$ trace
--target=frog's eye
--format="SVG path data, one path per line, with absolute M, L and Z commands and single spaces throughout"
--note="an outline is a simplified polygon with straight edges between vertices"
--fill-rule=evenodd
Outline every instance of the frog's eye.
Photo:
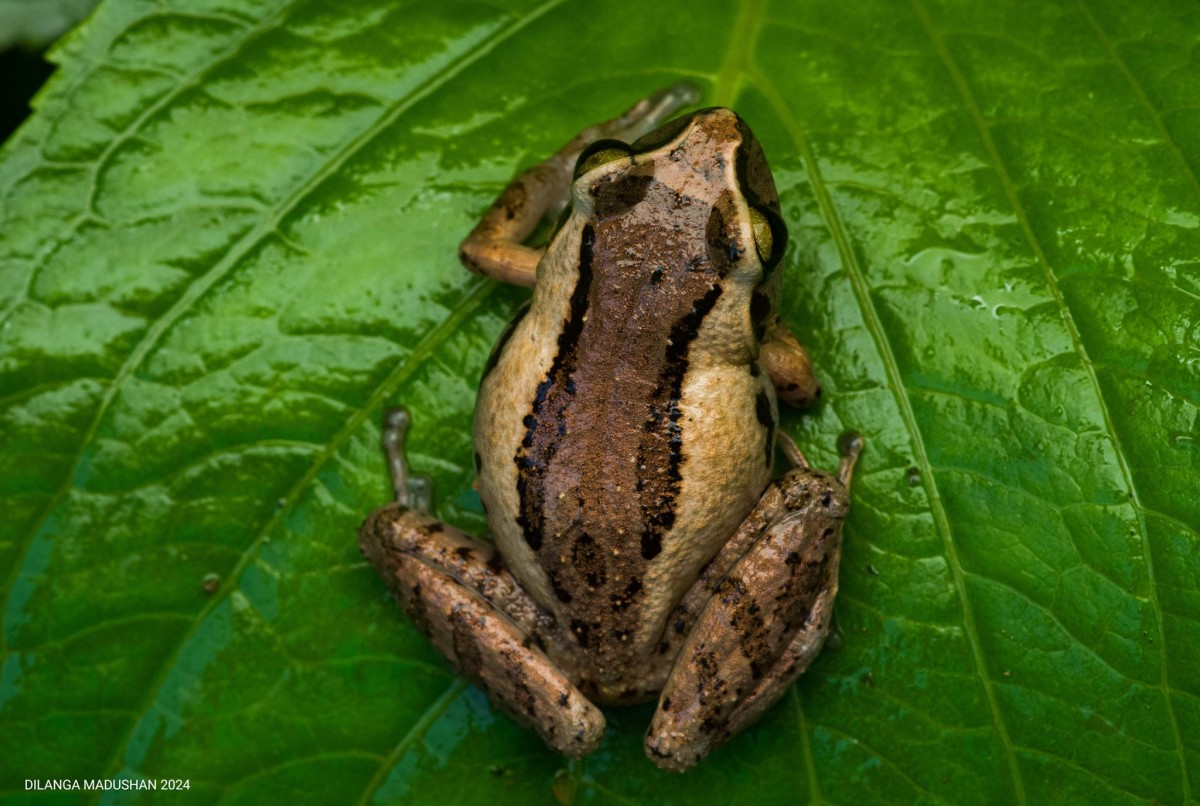
M 613 139 L 603 139 L 592 143 L 579 155 L 574 171 L 574 179 L 600 166 L 612 161 L 630 156 L 634 153 L 629 145 L 621 141 Z
M 786 227 L 779 215 L 769 208 L 751 207 L 749 213 L 756 248 L 765 272 L 769 272 L 775 268 L 781 260 L 787 244 L 787 232 Z

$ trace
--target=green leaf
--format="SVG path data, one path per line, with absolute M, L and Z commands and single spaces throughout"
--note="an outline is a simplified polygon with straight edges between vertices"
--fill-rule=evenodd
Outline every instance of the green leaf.
M 1200 79 L 1194 56 L 1200 10 L 1191 3 L 1129 4 L 1118 0 L 872 3 L 760 2 L 568 3 L 310 3 L 293 0 L 109 0 L 53 53 L 60 69 L 0 159 L 0 567 L 4 582 L 0 689 L 0 790 L 21 797 L 27 779 L 127 776 L 188 779 L 187 801 L 543 802 L 554 797 L 602 802 L 1196 802 L 1200 795 Z M 792 233 L 785 315 L 812 352 L 827 391 L 821 408 L 783 421 L 818 465 L 833 465 L 836 434 L 853 426 L 868 438 L 847 533 L 838 610 L 843 648 L 824 655 L 763 721 L 682 777 L 657 771 L 640 753 L 648 708 L 609 709 L 610 733 L 598 754 L 568 765 L 463 683 L 411 627 L 356 551 L 355 526 L 388 494 L 376 423 L 387 404 L 414 410 L 413 462 L 436 480 L 440 515 L 480 534 L 485 527 L 472 479 L 469 429 L 475 384 L 493 340 L 527 292 L 471 277 L 458 266 L 454 247 L 507 179 L 589 124 L 684 76 L 705 87 L 705 103 L 732 105 L 752 124 L 771 159 Z

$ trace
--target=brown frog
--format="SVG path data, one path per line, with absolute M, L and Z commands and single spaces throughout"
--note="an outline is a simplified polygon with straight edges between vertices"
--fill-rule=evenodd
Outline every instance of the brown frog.
M 770 169 L 748 126 L 728 108 L 710 108 L 655 126 L 699 97 L 692 85 L 678 84 L 638 103 L 620 117 L 583 131 L 556 154 L 511 182 L 462 245 L 460 258 L 471 271 L 535 289 L 496 344 L 479 388 L 474 429 L 479 490 L 496 546 L 475 540 L 430 516 L 427 485 L 409 477 L 402 444 L 409 417 L 402 409 L 389 414 L 384 436 L 398 501 L 374 512 L 360 528 L 360 546 L 419 628 L 456 667 L 518 721 L 535 729 L 552 749 L 578 758 L 596 748 L 606 725 L 597 705 L 659 700 L 644 746 L 660 767 L 685 770 L 761 715 L 818 654 L 830 627 L 851 472 L 862 445 L 856 434 L 846 441 L 836 476 L 812 469 L 789 438 L 777 432 L 776 397 L 802 406 L 821 394 L 806 352 L 778 317 L 786 231 Z M 564 212 L 544 250 L 522 244 L 544 218 Z M 771 480 L 777 436 L 793 469 Z

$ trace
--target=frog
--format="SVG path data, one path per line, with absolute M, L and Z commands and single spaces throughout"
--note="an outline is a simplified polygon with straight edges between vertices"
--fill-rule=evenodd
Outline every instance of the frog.
M 551 157 L 513 178 L 462 243 L 459 257 L 470 272 L 534 289 L 501 334 L 483 370 L 474 415 L 475 481 L 492 539 L 480 541 L 433 516 L 429 481 L 410 472 L 405 443 L 412 417 L 403 407 L 387 411 L 382 434 L 396 500 L 372 512 L 359 529 L 360 549 L 413 622 L 458 671 L 555 751 L 578 759 L 597 749 L 606 730 L 602 706 L 658 701 L 643 743 L 649 759 L 664 770 L 685 771 L 758 719 L 809 666 L 830 634 L 851 476 L 864 442 L 859 434 L 842 435 L 839 468 L 831 474 L 813 467 L 778 424 L 778 400 L 803 408 L 822 394 L 809 354 L 779 316 L 786 234 L 777 191 L 761 146 L 741 117 L 723 106 L 673 116 L 699 101 L 699 89 L 683 81 L 646 97 L 613 119 L 584 129 Z M 530 235 L 552 218 L 558 222 L 544 246 L 529 245 Z M 789 467 L 774 475 L 777 444 Z

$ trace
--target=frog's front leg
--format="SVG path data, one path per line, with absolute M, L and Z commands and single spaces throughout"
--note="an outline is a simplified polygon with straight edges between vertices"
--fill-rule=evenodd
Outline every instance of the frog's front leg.
M 849 508 L 848 484 L 863 441 L 856 435 L 845 441 L 841 465 L 835 477 L 809 467 L 789 438 L 781 434 L 783 445 L 796 467 L 771 485 L 736 534 L 711 563 L 677 610 L 675 625 L 683 634 L 683 642 L 661 696 L 645 742 L 647 755 L 661 768 L 685 770 L 752 722 L 774 703 L 817 656 L 829 631 L 841 552 L 842 525 Z
M 778 399 L 793 405 L 804 407 L 812 404 L 821 396 L 821 386 L 815 374 L 808 352 L 786 325 L 778 320 L 769 330 L 761 348 L 761 359 L 775 388 Z
M 503 566 L 495 550 L 411 506 L 428 493 L 427 487 L 407 478 L 403 449 L 403 433 L 408 421 L 406 412 L 391 413 L 383 436 L 399 501 L 377 509 L 359 529 L 360 547 L 365 557 L 378 570 L 415 625 L 446 656 L 457 671 L 474 682 L 517 721 L 536 730 L 550 748 L 576 758 L 593 751 L 604 734 L 605 718 L 582 694 L 563 669 L 549 657 L 570 658 L 570 648 L 551 616 L 532 600 Z
M 678 109 L 697 102 L 700 92 L 690 83 L 680 82 L 642 100 L 616 118 L 583 130 L 547 160 L 521 173 L 507 185 L 460 247 L 460 260 L 470 271 L 502 281 L 530 287 L 534 286 L 537 265 L 544 250 L 527 247 L 522 243 L 544 218 L 556 215 L 567 205 L 576 159 L 589 144 L 602 139 L 617 139 L 629 142 L 649 132 Z

